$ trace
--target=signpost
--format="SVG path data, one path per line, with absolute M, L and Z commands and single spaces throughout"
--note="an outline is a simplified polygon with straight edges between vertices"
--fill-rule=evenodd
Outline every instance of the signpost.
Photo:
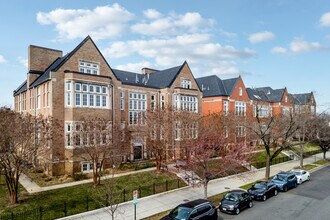
M 136 220 L 136 206 L 138 203 L 138 190 L 134 190 L 133 193 L 133 197 L 134 211 L 134 220 Z

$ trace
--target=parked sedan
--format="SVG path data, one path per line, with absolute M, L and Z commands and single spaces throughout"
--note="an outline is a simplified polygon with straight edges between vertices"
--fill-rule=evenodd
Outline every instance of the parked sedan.
M 216 207 L 210 201 L 203 199 L 199 199 L 191 201 L 179 205 L 172 210 L 169 214 L 169 215 L 161 219 L 164 220 L 195 220 L 200 219 L 217 220 L 218 216 Z
M 281 172 L 277 174 L 276 174 L 270 182 L 274 183 L 277 187 L 277 189 L 278 189 L 285 192 L 290 188 L 296 187 L 297 185 L 297 178 L 294 173 L 288 172 Z
M 303 182 L 311 180 L 310 179 L 310 173 L 308 171 L 297 169 L 289 171 L 293 173 L 294 173 L 297 178 L 297 182 L 298 184 L 302 184 Z
M 253 207 L 253 203 L 252 199 L 247 191 L 241 190 L 233 190 L 229 192 L 228 192 L 222 200 L 220 201 L 219 206 L 219 210 L 222 212 L 233 214 L 237 214 L 238 215 L 241 211 L 242 210 L 246 208 L 250 208 Z
M 260 200 L 264 201 L 268 198 L 272 196 L 276 196 L 278 193 L 277 187 L 274 183 L 265 181 L 258 181 L 260 182 L 256 182 L 248 191 L 251 196 L 252 199 Z

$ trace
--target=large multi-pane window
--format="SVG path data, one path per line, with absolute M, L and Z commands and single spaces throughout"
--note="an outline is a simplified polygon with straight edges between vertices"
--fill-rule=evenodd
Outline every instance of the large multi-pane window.
M 246 103 L 241 101 L 236 101 L 235 104 L 235 114 L 241 116 L 245 116 L 246 114 Z
M 245 137 L 246 133 L 245 131 L 245 127 L 243 126 L 237 126 L 236 129 L 236 136 L 239 137 Z
M 162 94 L 160 96 L 160 109 L 164 110 L 165 108 L 165 96 L 166 95 Z
M 253 108 L 254 117 L 256 117 L 258 114 L 258 117 L 263 118 L 268 117 L 270 114 L 269 110 L 270 108 L 269 106 L 261 105 L 257 106 L 259 105 L 254 105 Z
M 80 72 L 90 74 L 99 75 L 100 69 L 99 65 L 100 64 L 91 62 L 83 61 L 79 61 L 79 70 Z
M 156 94 L 152 94 L 150 97 L 150 108 L 151 110 L 155 110 L 156 108 Z
M 40 109 L 41 105 L 41 87 L 39 87 L 41 86 L 37 87 L 37 109 Z
M 197 96 L 187 95 L 179 94 L 175 94 L 174 97 L 174 109 L 176 110 L 180 110 L 196 112 L 198 111 L 198 105 Z
M 67 81 L 66 84 L 66 98 L 66 106 L 85 107 L 104 108 L 108 108 L 110 99 L 109 96 L 109 91 L 107 86 L 91 84 L 76 82 Z M 72 103 L 71 97 L 73 97 L 73 101 Z M 72 85 L 74 89 L 70 89 L 72 88 Z
M 129 95 L 129 124 L 131 125 L 142 124 L 146 123 L 144 121 L 144 117 L 146 110 L 147 102 L 146 98 L 146 94 L 142 93 L 134 92 L 130 92 Z

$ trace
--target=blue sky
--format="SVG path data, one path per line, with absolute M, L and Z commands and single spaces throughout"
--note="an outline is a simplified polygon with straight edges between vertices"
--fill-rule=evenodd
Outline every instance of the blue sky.
M 271 86 L 276 89 L 286 87 L 290 93 L 302 93 L 314 91 L 319 107 L 319 111 L 330 110 L 330 66 L 329 62 L 330 52 L 330 2 L 318 0 L 310 1 L 266 0 L 216 1 L 206 0 L 202 1 L 152 0 L 136 1 L 70 0 L 46 1 L 42 0 L 26 1 L 25 0 L 0 1 L 0 27 L 2 31 L 0 38 L 0 105 L 13 105 L 12 91 L 18 87 L 26 78 L 27 48 L 31 44 L 63 50 L 64 54 L 70 51 L 87 35 L 91 35 L 106 58 L 111 67 L 133 71 L 139 71 L 144 66 L 160 69 L 181 65 L 186 59 L 196 77 L 215 74 L 223 78 L 242 76 L 247 87 Z

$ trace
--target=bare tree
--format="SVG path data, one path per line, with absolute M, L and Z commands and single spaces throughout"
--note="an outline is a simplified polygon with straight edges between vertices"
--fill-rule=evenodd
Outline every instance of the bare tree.
M 28 164 L 32 164 L 35 155 L 41 155 L 50 149 L 49 145 L 54 135 L 61 135 L 56 132 L 60 130 L 59 128 L 55 128 L 55 122 L 50 118 L 35 117 L 28 114 L 22 114 L 15 112 L 10 109 L 2 106 L 0 109 L 0 169 L 4 173 L 10 201 L 11 205 L 18 202 L 18 193 L 19 179 L 21 174 L 28 166 Z
M 113 157 L 118 157 L 120 152 L 121 154 L 127 153 L 126 147 L 129 139 L 129 132 L 127 132 L 127 128 L 125 125 L 115 124 L 108 120 L 100 118 L 89 118 L 75 123 L 75 130 L 73 134 L 73 142 L 75 146 L 80 147 L 77 149 L 80 149 L 82 154 L 82 159 L 88 161 L 92 164 L 93 174 L 93 186 L 95 187 L 100 184 L 101 172 L 106 162 L 112 165 L 115 158 Z
M 161 166 L 162 162 L 167 160 L 169 156 L 168 157 L 169 148 L 172 143 L 173 133 L 173 125 L 176 119 L 176 113 L 169 107 L 159 108 L 155 107 L 155 108 L 148 111 L 143 115 L 145 124 L 140 125 L 139 132 L 142 136 L 146 137 L 147 144 L 148 148 L 148 152 L 151 158 L 155 158 L 156 164 L 157 172 L 161 172 Z
M 270 169 L 271 161 L 275 158 L 284 150 L 288 148 L 292 145 L 291 139 L 298 128 L 295 117 L 292 113 L 288 112 L 284 113 L 280 115 L 272 115 L 268 110 L 268 113 L 264 114 L 261 113 L 263 105 L 262 103 L 257 103 L 254 110 L 255 111 L 254 116 L 249 118 L 246 124 L 247 129 L 251 131 L 252 138 L 262 142 L 263 145 L 267 154 L 265 178 L 270 178 Z
M 188 144 L 190 148 L 191 156 L 187 163 L 188 168 L 193 170 L 200 175 L 204 188 L 204 195 L 207 199 L 207 189 L 209 181 L 220 175 L 232 174 L 238 171 L 238 170 L 244 163 L 248 163 L 251 156 L 252 147 L 248 146 L 243 143 L 229 143 L 226 135 L 225 126 L 228 126 L 228 118 L 218 113 L 216 113 L 203 117 L 199 120 L 198 135 L 196 138 L 190 140 Z M 214 156 L 218 156 L 217 160 Z
M 318 115 L 311 121 L 309 128 L 308 126 L 308 138 L 309 142 L 313 143 L 319 146 L 321 149 L 323 153 L 323 159 L 326 159 L 326 152 L 330 150 L 330 115 L 325 113 L 322 113 Z

